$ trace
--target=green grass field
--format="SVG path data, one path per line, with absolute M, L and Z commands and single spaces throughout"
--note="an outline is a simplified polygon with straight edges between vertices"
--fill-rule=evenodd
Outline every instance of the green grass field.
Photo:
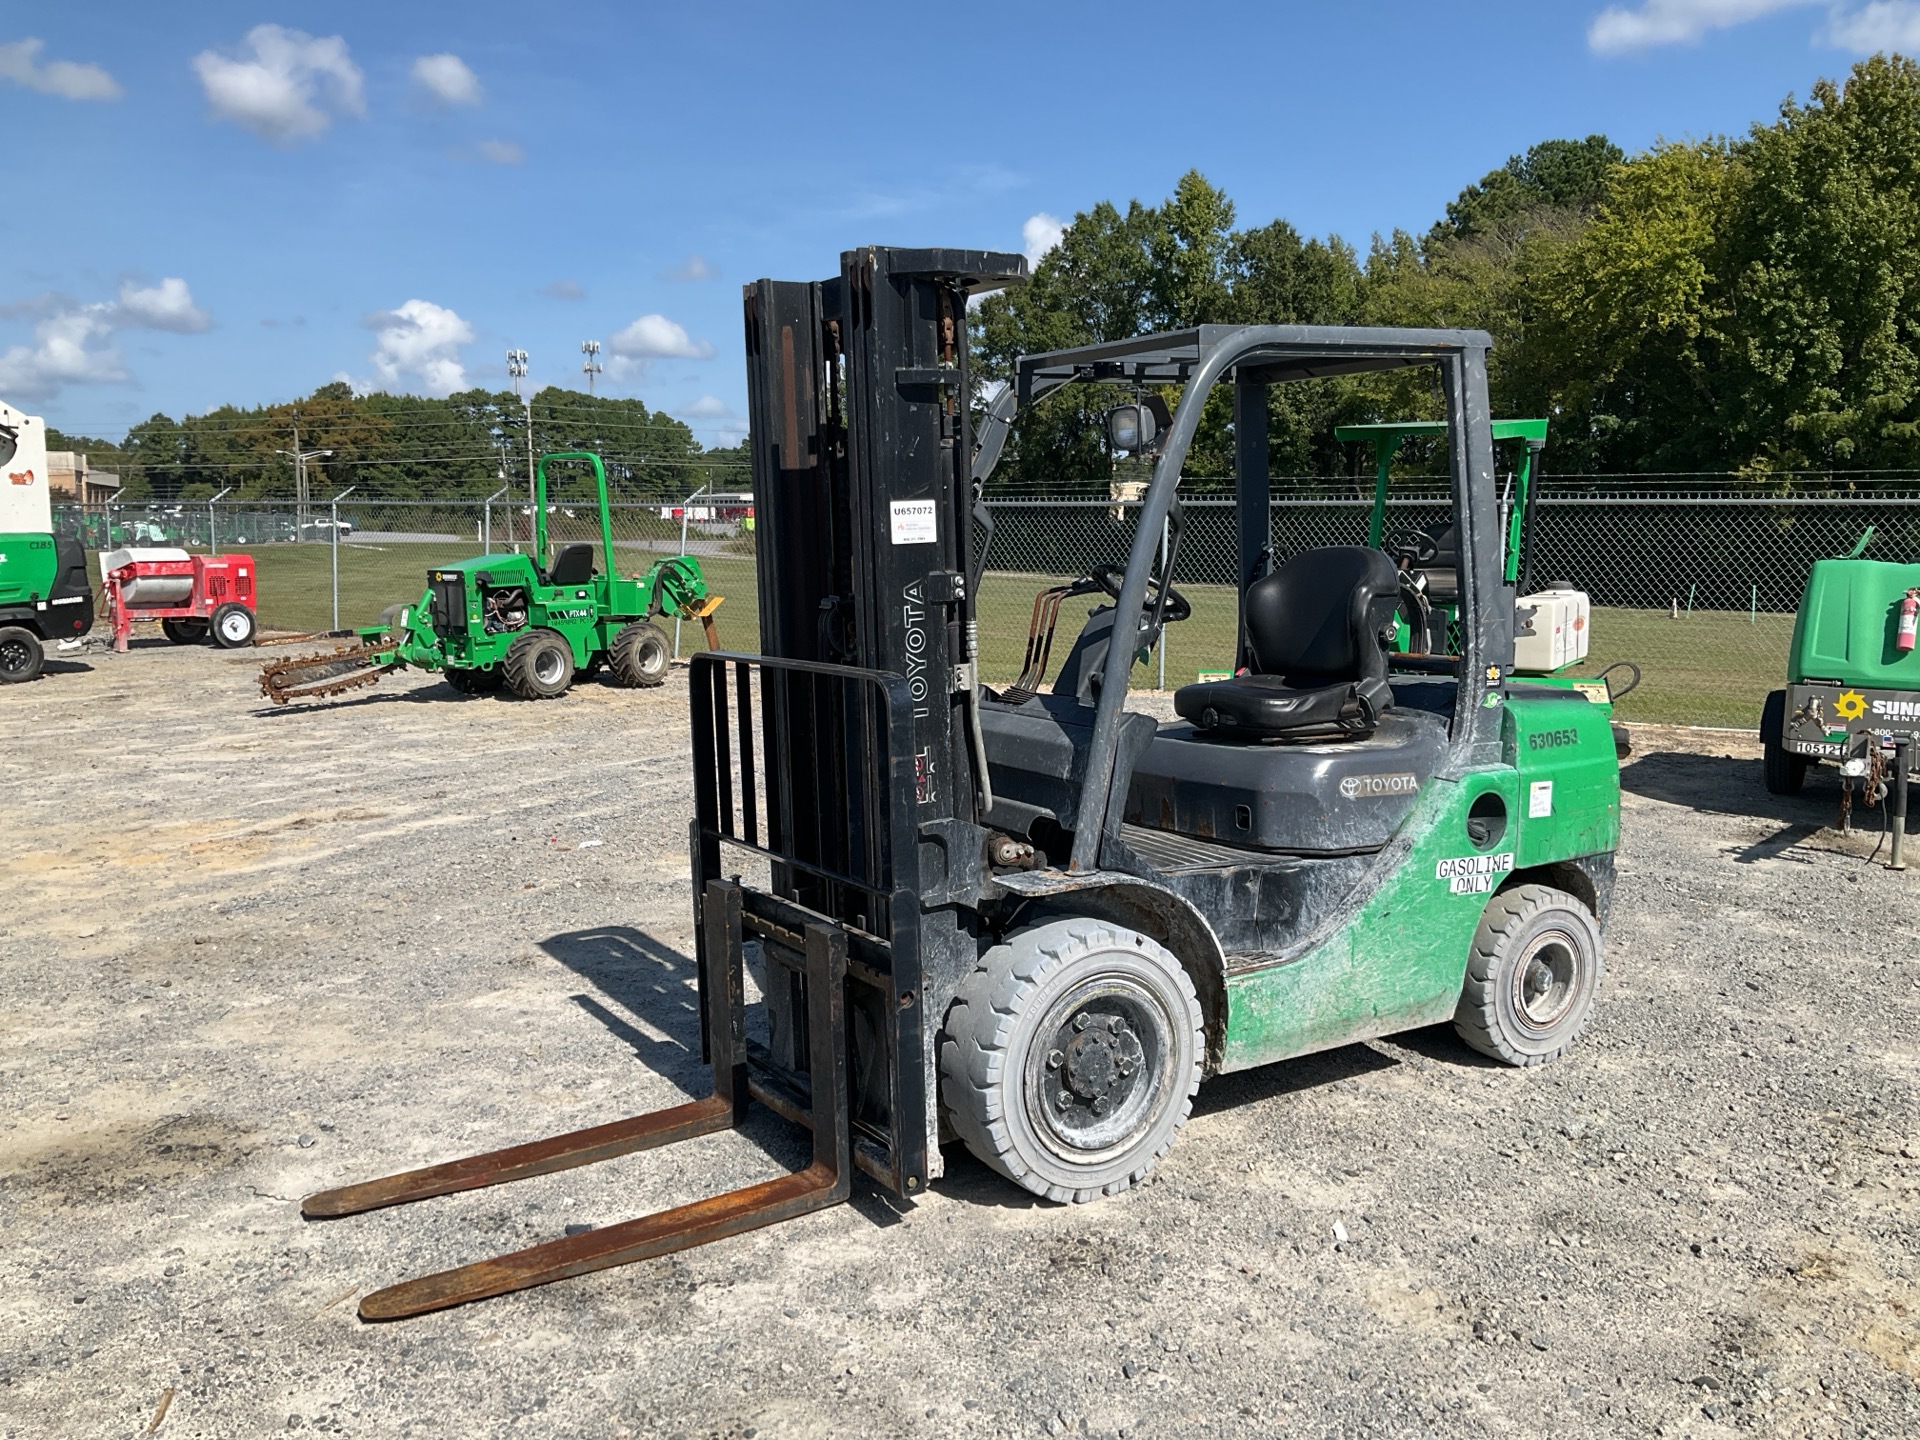
M 1616 658 L 1640 664 L 1645 681 L 1619 708 L 1623 719 L 1744 728 L 1756 725 L 1765 692 L 1782 683 L 1792 624 L 1791 615 L 1700 612 L 1674 620 L 1663 610 L 1595 609 L 1591 658 L 1575 674 L 1594 674 Z M 372 624 L 387 605 L 418 600 L 429 568 L 472 556 L 471 541 L 379 543 L 356 541 L 339 547 L 341 625 Z M 283 629 L 322 629 L 330 627 L 331 547 L 321 543 L 255 546 L 262 624 Z M 1021 670 L 1034 596 L 1059 578 L 1029 573 L 989 572 L 980 599 L 983 679 L 1003 686 Z M 1236 618 L 1233 590 L 1224 586 L 1189 586 L 1193 617 L 1166 631 L 1166 681 L 1170 687 L 1192 682 L 1200 670 L 1226 668 L 1232 661 Z M 701 558 L 710 586 L 727 598 L 716 617 L 723 647 L 748 652 L 758 649 L 757 587 L 753 557 L 744 554 Z M 1093 599 L 1063 607 L 1048 675 L 1056 673 Z M 616 549 L 623 569 L 642 570 L 652 556 L 623 546 Z M 705 648 L 698 625 L 683 627 L 682 653 Z M 1151 685 L 1159 674 L 1157 656 L 1146 668 L 1142 683 Z

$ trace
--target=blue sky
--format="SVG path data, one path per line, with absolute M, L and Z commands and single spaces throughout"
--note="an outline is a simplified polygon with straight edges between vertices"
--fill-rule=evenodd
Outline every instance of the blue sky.
M 141 3 L 112 2 L 0 10 L 0 115 L 14 219 L 0 261 L 0 395 L 71 431 L 114 437 L 146 415 L 287 400 L 331 379 L 421 393 L 507 382 L 502 352 L 524 347 L 534 383 L 579 384 L 582 339 L 603 343 L 601 387 L 685 417 L 710 445 L 737 436 L 744 407 L 738 287 L 756 277 L 820 278 L 856 243 L 952 244 L 1021 250 L 1098 200 L 1161 199 L 1184 170 L 1197 166 L 1236 200 L 1242 224 L 1284 217 L 1310 235 L 1426 228 L 1461 187 L 1539 139 L 1603 131 L 1630 150 L 1667 138 L 1738 132 L 1875 48 L 1920 52 L 1920 0 L 1497 0 L 1444 7 L 1422 0 L 1244 4 L 858 5 L 625 5 Z

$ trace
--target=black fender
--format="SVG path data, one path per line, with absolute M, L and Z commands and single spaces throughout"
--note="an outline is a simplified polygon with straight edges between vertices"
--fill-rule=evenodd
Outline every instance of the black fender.
M 1204 1011 L 1206 1035 L 1205 1075 L 1218 1073 L 1223 1060 L 1227 1018 L 1225 952 L 1212 926 L 1190 902 L 1163 885 L 1126 873 L 1102 870 L 1077 872 L 1050 870 L 996 875 L 995 880 L 1010 902 L 1004 911 L 1016 929 L 1051 918 L 1082 917 L 1105 920 L 1143 933 L 1172 951 L 1192 980 Z

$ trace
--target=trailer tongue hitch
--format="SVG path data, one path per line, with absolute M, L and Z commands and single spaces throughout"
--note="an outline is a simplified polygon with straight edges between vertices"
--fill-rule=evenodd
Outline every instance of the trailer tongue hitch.
M 809 924 L 804 943 L 811 1089 L 812 1162 L 802 1170 L 716 1196 L 383 1288 L 364 1297 L 358 1311 L 363 1320 L 395 1320 L 675 1252 L 836 1205 L 849 1197 L 851 1185 L 844 995 L 848 945 L 843 930 Z M 708 884 L 704 907 L 708 1040 L 714 1091 L 706 1098 L 632 1118 L 311 1195 L 301 1208 L 308 1219 L 334 1218 L 565 1170 L 739 1126 L 748 1104 L 742 977 L 742 899 L 738 884 L 715 880 Z

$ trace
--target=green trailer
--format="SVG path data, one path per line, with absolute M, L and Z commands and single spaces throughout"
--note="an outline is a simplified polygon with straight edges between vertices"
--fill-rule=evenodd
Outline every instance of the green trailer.
M 1814 563 L 1796 615 L 1784 687 L 1768 694 L 1762 710 L 1763 779 L 1771 794 L 1797 795 L 1811 766 L 1824 763 L 1837 767 L 1850 799 L 1855 781 L 1861 781 L 1869 802 L 1877 802 L 1890 786 L 1896 793 L 1896 819 L 1904 821 L 1906 776 L 1915 740 L 1920 737 L 1920 648 L 1915 647 L 1916 621 L 1920 619 L 1920 564 L 1865 558 L 1875 531 L 1870 527 L 1848 555 Z
M 608 672 L 617 683 L 633 687 L 658 686 L 668 671 L 672 645 L 657 620 L 665 614 L 701 621 L 714 645 L 713 615 L 722 598 L 710 592 L 697 559 L 684 555 L 663 557 L 642 575 L 623 576 L 616 572 L 606 473 L 601 458 L 589 452 L 559 452 L 540 457 L 534 479 L 534 541 L 531 554 L 496 553 L 433 568 L 418 602 L 390 608 L 379 624 L 329 635 L 357 642 L 345 649 L 270 663 L 262 668 L 261 691 L 276 703 L 329 697 L 373 682 L 393 670 L 410 667 L 442 672 L 453 689 L 472 694 L 504 687 L 525 699 L 551 699 L 566 693 L 578 676 Z M 587 462 L 596 478 L 602 564 L 596 567 L 593 545 L 575 542 L 549 547 L 548 467 L 564 461 Z
M 33 680 L 43 672 L 46 642 L 76 642 L 91 629 L 95 612 L 83 548 L 77 540 L 53 534 L 44 421 L 0 403 L 0 684 Z

